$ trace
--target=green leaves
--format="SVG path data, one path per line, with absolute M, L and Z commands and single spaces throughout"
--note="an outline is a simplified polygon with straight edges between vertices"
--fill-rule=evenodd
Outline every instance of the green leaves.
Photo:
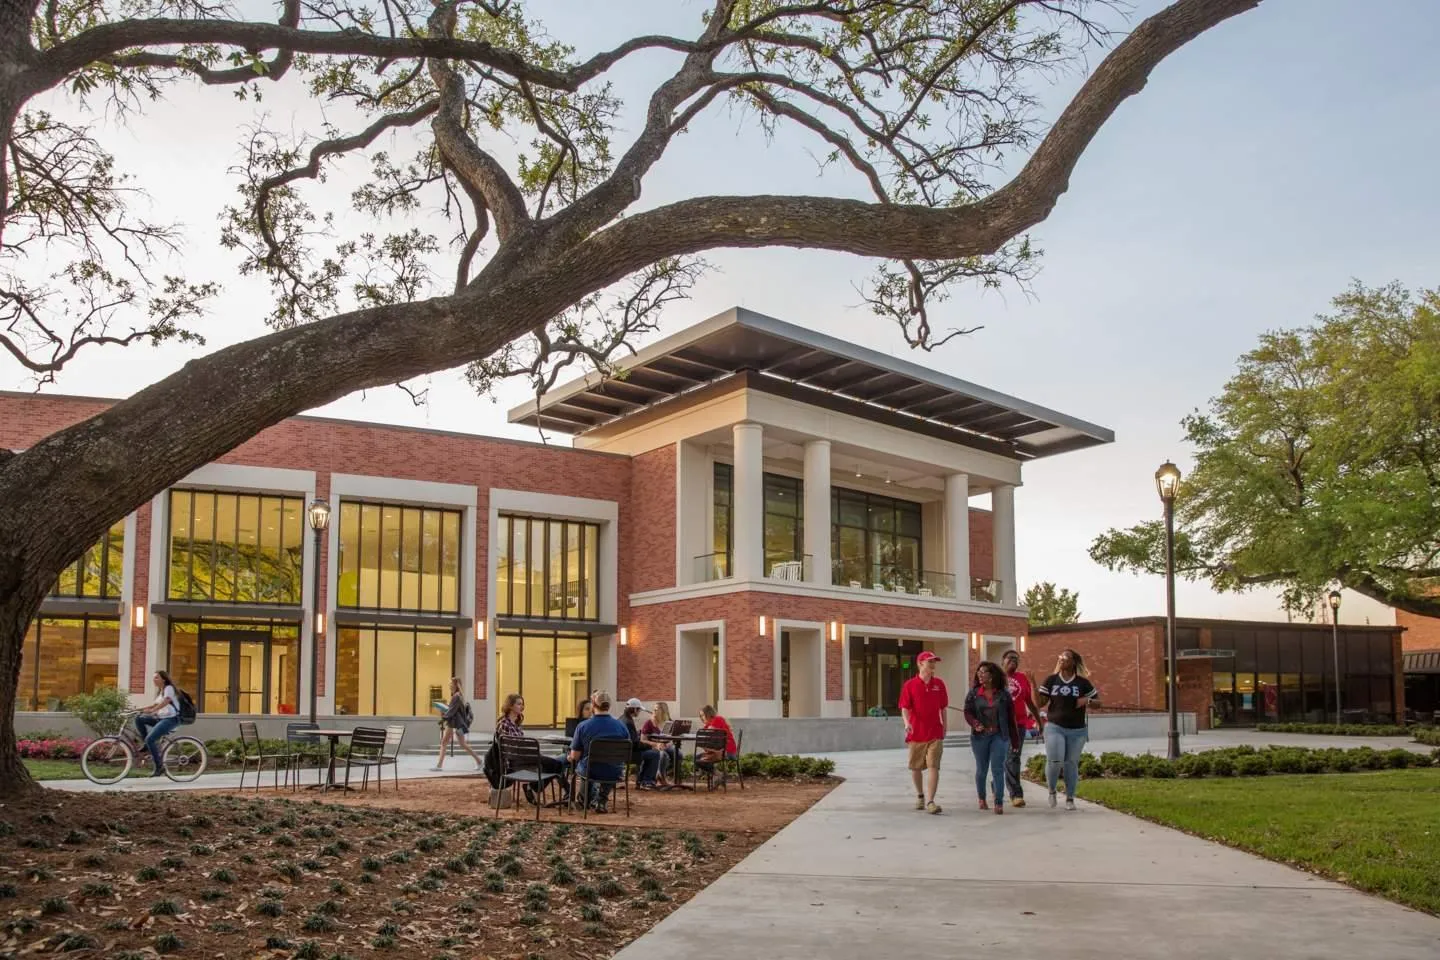
M 1287 608 L 1305 611 L 1336 581 L 1381 601 L 1440 616 L 1440 605 L 1422 581 L 1440 572 L 1440 291 L 1421 291 L 1414 296 L 1397 284 L 1370 290 L 1358 284 L 1333 301 L 1337 312 L 1306 328 L 1266 333 L 1256 348 L 1239 359 L 1237 372 L 1210 406 L 1182 421 L 1197 460 L 1177 499 L 1177 571 L 1226 591 L 1268 584 L 1281 587 Z M 1091 557 L 1109 568 L 1157 573 L 1163 569 L 1163 531 L 1157 521 L 1103 534 L 1091 545 Z
M 1036 626 L 1051 626 L 1078 622 L 1080 618 L 1078 606 L 1078 594 L 1067 589 L 1058 589 L 1054 583 L 1046 581 L 1033 585 L 1025 592 L 1022 603 L 1029 610 L 1029 624 Z

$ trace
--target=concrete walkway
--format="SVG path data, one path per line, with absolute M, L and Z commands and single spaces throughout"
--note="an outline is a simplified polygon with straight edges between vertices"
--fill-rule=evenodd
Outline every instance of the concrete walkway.
M 847 781 L 726 875 L 618 955 L 618 960 L 702 956 L 710 960 L 852 958 L 1047 955 L 1073 960 L 1125 958 L 1299 960 L 1353 960 L 1357 957 L 1415 958 L 1440 956 L 1440 920 L 1270 862 L 1082 802 L 1078 812 L 1047 809 L 1042 791 L 1027 790 L 1034 805 L 999 817 L 976 810 L 969 750 L 947 752 L 940 799 L 947 810 L 938 818 L 915 812 L 900 751 L 838 754 L 838 771 Z M 744 803 L 734 792 L 716 802 Z

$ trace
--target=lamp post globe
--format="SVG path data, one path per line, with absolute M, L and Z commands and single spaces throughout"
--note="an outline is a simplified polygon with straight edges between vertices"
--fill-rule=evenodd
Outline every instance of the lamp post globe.
M 322 535 L 329 523 L 331 510 L 327 501 L 322 498 L 317 498 L 310 503 L 307 512 L 308 522 L 314 534 L 313 565 L 313 584 L 312 601 L 314 609 L 311 621 L 309 696 L 309 720 L 312 725 L 316 723 L 318 688 L 318 646 L 320 638 L 324 631 L 324 619 L 321 606 L 321 559 Z
M 1168 731 L 1167 740 L 1167 756 L 1173 761 L 1180 757 L 1178 709 L 1178 661 L 1176 645 L 1175 594 L 1174 504 L 1182 474 L 1175 464 L 1167 460 L 1155 472 L 1156 489 L 1164 506 L 1165 532 L 1165 547 L 1167 682 Z

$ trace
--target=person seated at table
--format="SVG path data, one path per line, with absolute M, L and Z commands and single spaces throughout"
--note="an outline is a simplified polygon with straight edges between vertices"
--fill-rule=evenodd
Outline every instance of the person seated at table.
M 660 785 L 666 785 L 666 775 L 669 770 L 671 783 L 679 783 L 681 760 L 678 741 L 655 740 L 656 735 L 669 732 L 665 729 L 672 721 L 668 705 L 664 702 L 656 702 L 650 716 L 642 727 L 641 736 L 657 743 L 661 756 L 661 761 L 659 781 Z
M 593 704 L 590 698 L 586 698 L 578 704 L 575 716 L 582 722 L 591 718 L 594 714 L 594 709 Z
M 629 740 L 628 732 L 622 722 L 611 715 L 611 699 L 608 691 L 596 690 L 592 695 L 593 715 L 577 727 L 568 756 L 580 776 L 592 775 L 598 779 L 619 782 L 625 774 L 623 768 L 609 764 L 597 764 L 592 767 L 588 763 L 590 747 L 595 740 L 604 739 Z M 597 813 L 607 813 L 612 783 L 590 783 L 585 802 Z
M 517 693 L 510 693 L 505 699 L 495 732 L 495 737 L 511 737 L 522 738 L 526 737 L 523 727 L 525 704 L 523 696 Z M 566 762 L 560 758 L 542 754 L 540 759 L 542 772 L 559 775 L 562 791 L 562 801 L 568 802 L 570 789 Z M 538 796 L 528 784 L 524 789 L 527 798 L 532 804 L 537 802 Z
M 662 745 L 657 741 L 651 741 L 642 734 L 637 724 L 639 714 L 645 711 L 645 706 L 637 697 L 627 701 L 623 717 L 623 721 L 632 745 L 632 762 L 637 765 L 637 790 L 651 790 L 656 788 L 657 784 L 656 780 L 660 766 Z
M 723 756 L 720 751 L 707 749 L 702 751 L 696 765 L 709 778 L 713 778 L 716 766 L 722 759 L 733 760 L 738 754 L 738 746 L 731 728 L 726 720 L 718 714 L 714 706 L 707 705 L 702 708 L 702 729 L 716 729 L 725 731 L 726 744 Z M 726 783 L 726 774 L 722 771 L 720 777 L 720 784 Z

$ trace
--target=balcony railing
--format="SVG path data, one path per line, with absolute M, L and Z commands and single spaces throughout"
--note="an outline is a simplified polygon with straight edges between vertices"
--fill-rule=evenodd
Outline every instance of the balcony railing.
M 707 582 L 724 579 L 730 577 L 730 556 L 723 551 L 694 557 L 694 582 Z
M 809 582 L 812 578 L 812 557 L 808 553 L 800 557 L 785 559 L 777 559 L 765 558 L 765 576 L 770 579 L 780 580 L 790 582 Z
M 1001 581 L 971 577 L 970 599 L 975 602 L 979 602 L 997 604 L 1001 602 L 1002 586 Z

